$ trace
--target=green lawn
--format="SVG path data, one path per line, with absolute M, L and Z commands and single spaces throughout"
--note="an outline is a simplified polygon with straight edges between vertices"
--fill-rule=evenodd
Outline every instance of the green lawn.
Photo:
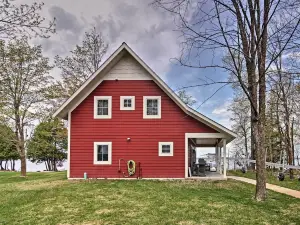
M 286 175 L 284 181 L 279 181 L 277 178 L 278 172 L 272 172 L 268 171 L 267 174 L 267 182 L 271 184 L 273 184 L 284 187 L 300 191 L 300 181 L 298 181 L 297 176 L 294 177 L 296 178 L 292 180 L 290 179 L 288 174 Z M 233 176 L 237 176 L 249 178 L 254 179 L 256 179 L 256 173 L 252 171 L 247 171 L 247 173 L 243 173 L 239 170 L 235 171 L 228 171 L 228 176 L 232 175 Z
M 252 200 L 255 186 L 230 180 L 215 182 L 175 181 L 149 181 L 143 180 L 121 181 L 104 180 L 92 181 L 67 181 L 65 172 L 49 173 L 29 173 L 27 178 L 20 178 L 18 173 L 0 172 L 0 194 L 1 198 L 0 209 L 0 224 L 109 224 L 300 224 L 300 200 L 273 192 L 268 192 L 269 196 L 267 201 L 259 203 Z

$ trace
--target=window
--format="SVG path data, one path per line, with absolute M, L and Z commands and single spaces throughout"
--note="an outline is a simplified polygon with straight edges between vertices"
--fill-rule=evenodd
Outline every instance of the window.
M 112 107 L 112 97 L 110 96 L 95 96 L 94 99 L 94 118 L 97 119 L 111 119 L 112 115 L 111 109 Z
M 159 142 L 159 156 L 173 156 L 173 142 Z
M 161 97 L 159 96 L 144 96 L 143 101 L 144 106 L 143 109 L 143 118 L 158 119 L 162 118 L 161 117 Z
M 120 99 L 120 110 L 135 110 L 135 96 L 121 96 Z
M 112 143 L 110 142 L 94 142 L 94 164 L 104 164 L 109 165 L 111 164 L 112 148 Z

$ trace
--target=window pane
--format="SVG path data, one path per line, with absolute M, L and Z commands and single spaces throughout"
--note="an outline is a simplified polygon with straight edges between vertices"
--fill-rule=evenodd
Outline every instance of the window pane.
M 98 100 L 98 107 L 103 107 L 103 101 L 102 100 Z
M 158 105 L 158 101 L 159 100 L 155 99 L 151 101 L 153 101 L 152 105 L 153 103 L 153 107 L 157 107 Z
M 147 115 L 158 115 L 158 109 L 154 107 L 149 107 L 151 108 L 147 108 Z
M 108 108 L 103 108 L 103 114 L 101 115 L 108 115 Z
M 97 161 L 103 161 L 102 158 L 102 154 L 99 154 L 98 152 L 97 157 Z
M 97 160 L 100 161 L 108 161 L 108 145 L 98 145 Z
M 154 108 L 152 109 L 153 115 L 158 115 L 158 109 L 157 108 Z
M 103 109 L 102 108 L 98 108 L 98 115 L 103 115 Z
M 162 145 L 162 153 L 170 153 L 170 145 Z
M 103 107 L 108 107 L 108 100 L 102 100 L 103 102 Z
M 108 154 L 103 154 L 103 161 L 108 161 Z
M 154 100 L 148 99 L 147 100 L 147 107 L 152 107 L 153 102 L 152 101 Z
M 152 110 L 152 108 L 147 108 L 147 115 L 153 115 Z
M 108 145 L 102 145 L 102 153 L 104 154 L 108 154 Z

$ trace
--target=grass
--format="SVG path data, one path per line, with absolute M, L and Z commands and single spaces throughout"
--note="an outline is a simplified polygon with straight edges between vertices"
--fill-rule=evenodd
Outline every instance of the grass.
M 269 191 L 267 202 L 255 202 L 252 197 L 255 189 L 254 185 L 236 182 L 232 180 L 208 182 L 186 181 L 148 181 L 144 180 L 118 181 L 109 180 L 67 181 L 65 172 L 49 173 L 28 173 L 28 177 L 24 178 L 19 177 L 19 173 L 3 172 L 0 176 L 0 194 L 1 198 L 0 211 L 0 224 L 103 224 L 237 224 L 300 224 L 300 200 L 284 195 Z
M 285 175 L 285 177 L 284 181 L 279 181 L 277 178 L 278 172 L 273 172 L 267 171 L 267 182 L 271 184 L 273 184 L 284 187 L 300 191 L 300 181 L 298 181 L 297 176 L 294 177 L 296 178 L 292 180 L 290 179 L 288 174 Z M 233 171 L 228 171 L 228 175 L 244 177 L 252 179 L 256 179 L 256 173 L 253 171 L 247 171 L 247 173 L 243 173 L 239 170 L 235 171 L 231 170 Z

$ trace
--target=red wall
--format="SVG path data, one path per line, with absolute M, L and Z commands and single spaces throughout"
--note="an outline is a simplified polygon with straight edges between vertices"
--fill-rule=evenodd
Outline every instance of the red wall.
M 71 123 L 70 178 L 81 178 L 86 171 L 89 178 L 114 178 L 123 177 L 122 173 L 118 173 L 120 157 L 126 160 L 133 160 L 137 163 L 140 162 L 142 170 L 142 177 L 146 178 L 184 178 L 185 174 L 185 133 L 202 132 L 208 133 L 216 131 L 188 116 L 152 81 L 148 80 L 120 80 L 118 81 L 111 80 L 102 82 L 71 114 Z M 93 119 L 94 96 L 112 96 L 112 119 Z M 143 119 L 143 96 L 161 96 L 162 106 L 161 119 Z M 112 142 L 112 165 L 93 165 L 94 142 Z M 174 157 L 166 157 L 158 156 L 158 142 L 174 142 Z M 135 111 L 120 110 L 120 96 L 135 96 Z M 122 170 L 127 174 L 125 161 L 122 161 Z M 128 137 L 132 138 L 130 142 L 126 141 Z

